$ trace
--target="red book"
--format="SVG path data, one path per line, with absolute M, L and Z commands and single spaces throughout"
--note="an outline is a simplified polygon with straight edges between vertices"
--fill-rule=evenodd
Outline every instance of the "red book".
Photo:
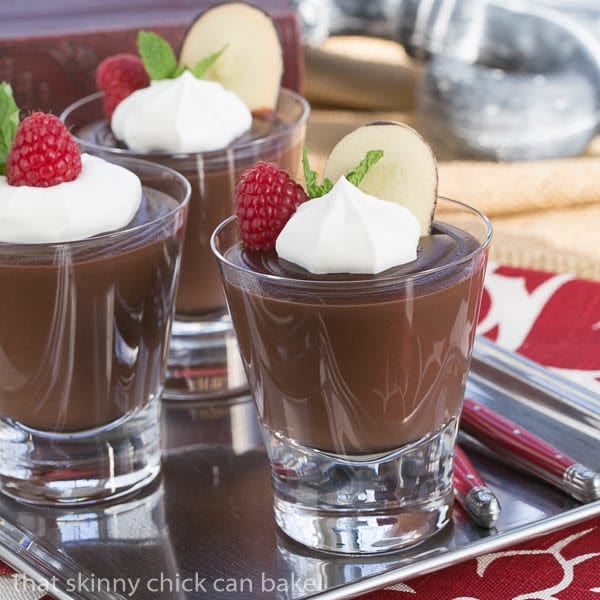
M 3 0 L 0 24 L 0 81 L 10 81 L 18 104 L 25 111 L 36 109 L 59 113 L 70 103 L 95 91 L 95 68 L 104 57 L 120 52 L 136 52 L 136 36 L 139 29 L 151 30 L 166 38 L 177 49 L 187 28 L 195 16 L 219 0 L 97 0 L 38 0 L 34 2 L 19 0 Z M 296 18 L 287 0 L 255 0 L 253 3 L 272 15 L 280 34 L 284 55 L 284 73 L 282 85 L 299 92 L 303 72 L 300 36 Z

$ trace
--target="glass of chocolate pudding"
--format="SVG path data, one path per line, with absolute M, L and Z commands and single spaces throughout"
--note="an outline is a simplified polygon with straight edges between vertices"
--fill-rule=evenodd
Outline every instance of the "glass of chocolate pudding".
M 132 220 L 121 229 L 70 242 L 52 243 L 0 243 L 0 440 L 0 491 L 26 502 L 41 504 L 83 504 L 120 497 L 146 486 L 159 475 L 161 448 L 161 401 L 190 189 L 189 183 L 178 172 L 146 161 L 112 157 L 111 161 L 137 174 L 142 184 L 142 201 Z
M 210 237 L 216 226 L 234 212 L 235 187 L 240 173 L 260 159 L 276 163 L 293 175 L 297 173 L 310 108 L 305 99 L 290 90 L 281 89 L 277 108 L 272 116 L 254 115 L 251 129 L 223 150 L 198 153 L 178 154 L 162 152 L 136 153 L 123 146 L 115 137 L 103 113 L 101 92 L 84 98 L 66 108 L 61 117 L 84 151 L 104 157 L 123 156 L 142 158 L 175 169 L 190 181 L 192 188 L 187 229 L 184 244 L 181 274 L 176 303 L 176 314 L 172 333 L 164 398 L 172 400 L 193 400 L 235 396 L 248 388 L 228 313 L 218 270 L 210 249 Z
M 277 256 L 275 251 L 255 252 L 246 250 L 240 240 L 235 216 L 222 223 L 213 234 L 212 246 L 221 270 L 225 291 L 242 358 L 261 420 L 272 469 L 275 517 L 278 525 L 289 537 L 312 548 L 341 553 L 378 553 L 411 546 L 428 538 L 449 523 L 453 501 L 452 456 L 478 316 L 491 229 L 489 221 L 477 211 L 458 202 L 440 198 L 431 235 L 421 237 L 416 261 L 372 275 L 341 274 L 315 275 Z

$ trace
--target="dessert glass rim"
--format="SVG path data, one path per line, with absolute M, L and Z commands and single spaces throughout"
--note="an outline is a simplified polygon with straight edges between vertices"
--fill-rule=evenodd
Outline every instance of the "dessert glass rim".
M 318 289 L 325 290 L 329 287 L 333 286 L 338 289 L 364 288 L 377 289 L 385 288 L 406 282 L 419 280 L 445 271 L 449 271 L 462 264 L 470 261 L 489 246 L 492 238 L 493 230 L 491 222 L 480 210 L 465 203 L 442 196 L 438 196 L 438 200 L 451 203 L 457 208 L 466 210 L 474 216 L 479 218 L 486 232 L 483 240 L 470 252 L 445 264 L 429 268 L 418 272 L 396 275 L 391 274 L 386 276 L 384 272 L 372 275 L 371 279 L 319 279 L 309 280 L 257 272 L 246 266 L 234 263 L 227 259 L 218 247 L 217 238 L 223 230 L 238 219 L 235 215 L 229 217 L 218 225 L 211 235 L 210 243 L 212 251 L 219 261 L 238 272 L 255 277 L 267 283 L 292 286 L 297 289 Z
M 188 180 L 176 170 L 166 166 L 157 164 L 151 161 L 133 157 L 121 156 L 117 157 L 110 157 L 118 161 L 123 166 L 131 165 L 133 167 L 137 165 L 141 168 L 151 169 L 166 172 L 180 182 L 185 190 L 183 200 L 166 212 L 152 219 L 139 224 L 97 234 L 86 238 L 56 242 L 6 242 L 0 241 L 0 250 L 4 250 L 18 248 L 22 250 L 33 250 L 48 249 L 52 250 L 65 247 L 74 248 L 104 243 L 141 232 L 163 221 L 167 220 L 187 206 L 190 200 L 191 192 L 191 186 Z M 142 185 L 142 194 L 147 186 Z
M 234 141 L 226 147 L 216 150 L 201 152 L 180 152 L 162 151 L 140 152 L 126 148 L 112 147 L 100 144 L 80 138 L 76 133 L 72 133 L 77 142 L 94 153 L 108 153 L 124 157 L 153 159 L 158 158 L 170 158 L 179 159 L 192 158 L 200 156 L 204 157 L 208 160 L 213 157 L 218 157 L 228 150 L 239 152 L 250 150 L 266 142 L 272 142 L 289 134 L 290 129 L 305 125 L 310 115 L 311 109 L 309 102 L 299 93 L 281 86 L 277 100 L 283 96 L 288 96 L 298 102 L 302 108 L 301 116 L 280 130 L 268 135 L 260 137 L 238 144 Z M 98 100 L 104 96 L 104 92 L 95 92 L 72 103 L 63 110 L 59 117 L 62 122 L 66 123 L 70 115 L 79 108 Z

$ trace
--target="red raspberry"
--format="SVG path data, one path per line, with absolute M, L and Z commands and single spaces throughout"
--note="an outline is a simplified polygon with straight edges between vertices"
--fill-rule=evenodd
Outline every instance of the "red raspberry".
M 96 83 L 98 88 L 104 92 L 104 110 L 107 118 L 110 119 L 117 105 L 127 96 L 139 89 L 149 86 L 150 80 L 142 61 L 137 55 L 123 53 L 108 57 L 99 64 L 96 71 Z
M 258 162 L 254 166 L 243 172 L 237 186 L 236 195 L 236 211 L 241 238 L 246 248 L 253 250 L 269 250 L 274 248 L 276 239 L 284 226 L 300 204 L 305 202 L 308 198 L 303 188 L 291 178 L 289 174 L 273 163 Z
M 24 119 L 18 126 L 7 160 L 7 180 L 10 185 L 17 186 L 49 187 L 76 179 L 81 171 L 81 159 L 78 145 L 65 126 L 56 116 L 40 112 L 36 112 Z

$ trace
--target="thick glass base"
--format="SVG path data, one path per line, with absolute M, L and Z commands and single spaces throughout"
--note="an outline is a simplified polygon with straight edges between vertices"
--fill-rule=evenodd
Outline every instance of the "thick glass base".
M 453 449 L 457 430 L 457 420 L 453 419 L 446 426 L 422 439 L 392 452 L 365 456 L 343 457 L 306 448 L 266 432 L 266 440 L 272 462 L 275 518 L 278 525 L 290 538 L 311 548 L 328 552 L 348 554 L 367 554 L 389 552 L 409 547 L 424 541 L 445 527 L 450 520 L 453 501 L 452 468 Z
M 167 400 L 191 400 L 223 398 L 238 395 L 246 391 L 248 387 L 235 336 L 229 316 L 225 315 L 208 320 L 182 320 L 177 317 L 173 324 L 169 351 L 167 373 L 163 398 Z
M 34 430 L 6 419 L 0 419 L 0 491 L 20 501 L 41 505 L 82 505 L 111 500 L 136 492 L 153 481 L 159 475 L 161 454 L 160 393 L 143 408 L 132 412 L 117 421 L 103 427 L 72 433 L 55 433 Z

